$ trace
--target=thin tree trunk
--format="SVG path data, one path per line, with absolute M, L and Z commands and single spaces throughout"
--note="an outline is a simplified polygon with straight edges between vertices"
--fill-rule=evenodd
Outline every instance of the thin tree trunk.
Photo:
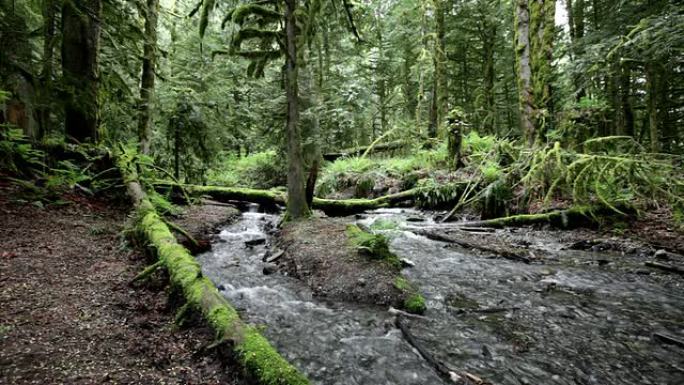
M 659 128 L 658 99 L 659 98 L 658 93 L 659 92 L 657 71 L 654 63 L 647 63 L 645 69 L 647 88 L 647 111 L 649 119 L 648 121 L 649 125 L 650 146 L 652 152 L 657 152 L 660 150 L 659 135 Z
M 435 14 L 435 29 L 436 35 L 434 45 L 433 57 L 434 67 L 433 90 L 433 96 L 430 113 L 429 136 L 435 138 L 440 131 L 443 125 L 447 107 L 446 82 L 445 66 L 446 62 L 445 47 L 445 9 L 444 0 L 434 0 Z
M 621 103 L 624 119 L 624 135 L 635 137 L 633 102 L 632 104 L 632 90 L 631 86 L 632 82 L 631 77 L 631 67 L 627 64 L 623 64 L 621 69 L 620 80 L 620 84 L 621 92 L 620 90 Z
M 56 21 L 56 12 L 57 6 L 54 0 L 45 0 L 43 7 L 43 36 L 44 40 L 43 51 L 43 62 L 41 78 L 43 86 L 41 91 L 42 97 L 40 110 L 38 111 L 39 127 L 38 139 L 41 140 L 50 133 L 51 121 L 50 123 L 51 110 L 50 105 L 52 97 L 52 79 L 54 75 L 54 53 Z
M 64 2 L 62 9 L 62 67 L 65 85 L 69 96 L 66 102 L 65 111 L 65 131 L 68 140 L 76 142 L 96 142 L 98 138 L 98 120 L 99 116 L 98 95 L 99 72 L 98 67 L 98 58 L 101 10 L 101 0 L 73 0 Z
M 288 161 L 288 189 L 287 212 L 290 219 L 294 220 L 306 217 L 310 214 L 306 200 L 300 132 L 299 123 L 299 112 L 298 99 L 296 33 L 295 13 L 298 0 L 286 0 L 285 14 L 286 24 L 286 79 L 287 113 L 287 139 Z
M 154 94 L 155 74 L 157 35 L 157 24 L 159 4 L 158 0 L 147 0 L 147 5 L 145 19 L 145 31 L 144 54 L 142 64 L 142 68 L 140 94 L 140 101 L 138 125 L 138 131 L 141 153 L 145 154 L 149 154 L 150 150 L 150 143 L 152 135 L 151 114 L 151 105 Z

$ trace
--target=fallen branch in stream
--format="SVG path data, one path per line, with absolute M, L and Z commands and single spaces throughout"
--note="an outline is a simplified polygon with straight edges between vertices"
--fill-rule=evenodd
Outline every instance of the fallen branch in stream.
M 463 372 L 457 372 L 450 369 L 443 363 L 437 359 L 423 347 L 411 332 L 409 327 L 400 314 L 395 317 L 395 324 L 401 331 L 403 336 L 410 345 L 417 350 L 421 357 L 431 365 L 438 373 L 445 380 L 458 385 L 468 385 L 472 384 L 479 385 L 492 385 L 492 384 L 471 373 Z
M 684 341 L 668 335 L 660 333 L 653 333 L 653 338 L 659 341 L 664 343 L 678 346 L 682 348 L 684 348 Z
M 666 264 L 661 263 L 653 261 L 648 261 L 644 263 L 645 266 L 659 269 L 670 272 L 684 275 L 684 268 L 679 266 Z
M 432 240 L 434 240 L 457 245 L 464 248 L 477 250 L 495 255 L 507 259 L 528 264 L 533 261 L 526 255 L 529 254 L 529 250 L 519 251 L 515 251 L 507 249 L 504 249 L 481 245 L 455 238 L 447 235 L 432 231 L 424 230 L 415 230 L 414 233 L 424 236 Z
M 517 307 L 505 307 L 483 308 L 477 308 L 471 309 L 461 308 L 449 307 L 457 314 L 471 313 L 486 314 L 491 314 L 503 312 L 515 311 L 520 309 Z
M 177 242 L 169 227 L 158 214 L 138 180 L 137 167 L 134 154 L 124 152 L 118 156 L 117 162 L 135 209 L 136 229 L 142 240 L 154 249 L 159 261 L 144 271 L 141 275 L 149 274 L 162 266 L 168 271 L 172 286 L 184 295 L 186 302 L 179 312 L 177 320 L 182 321 L 187 311 L 195 311 L 201 314 L 208 324 L 216 333 L 216 344 L 227 342 L 231 344 L 241 363 L 262 385 L 310 385 L 308 379 L 282 357 L 254 326 L 248 325 L 241 320 L 237 312 L 219 292 L 212 282 L 202 275 L 199 263 L 194 258 L 189 251 Z

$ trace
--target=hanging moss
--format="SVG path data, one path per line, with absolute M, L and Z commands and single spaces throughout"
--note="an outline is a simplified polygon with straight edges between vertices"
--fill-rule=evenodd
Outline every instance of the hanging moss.
M 241 45 L 245 40 L 254 39 L 259 39 L 263 42 L 267 42 L 271 43 L 277 40 L 282 34 L 276 31 L 270 30 L 261 29 L 253 28 L 242 28 L 235 34 L 231 43 L 234 48 L 238 50 Z M 263 51 L 266 52 L 272 52 L 270 51 Z
M 235 8 L 232 12 L 232 20 L 234 23 L 242 25 L 248 17 L 253 15 L 261 18 L 263 23 L 276 22 L 283 18 L 282 14 L 270 8 L 256 4 L 246 4 Z

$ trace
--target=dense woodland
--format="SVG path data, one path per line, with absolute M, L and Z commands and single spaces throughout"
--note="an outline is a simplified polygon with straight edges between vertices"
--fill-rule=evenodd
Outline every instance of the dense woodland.
M 586 351 L 591 360 L 629 371 L 648 364 L 660 375 L 681 378 L 681 364 L 667 364 L 671 352 L 649 360 L 618 349 L 644 343 L 644 339 L 681 347 L 681 307 L 665 294 L 675 292 L 682 282 L 651 277 L 643 266 L 671 275 L 684 272 L 684 5 L 676 0 L 0 0 L 0 293 L 9 310 L 0 315 L 0 374 L 10 381 L 42 377 L 31 352 L 53 328 L 60 341 L 80 341 L 73 329 L 60 329 L 63 314 L 79 327 L 95 302 L 107 351 L 92 355 L 102 368 L 82 378 L 102 378 L 102 372 L 123 363 L 110 358 L 131 353 L 110 341 L 128 340 L 174 355 L 107 377 L 115 383 L 164 383 L 170 372 L 154 372 L 165 364 L 191 369 L 179 383 L 209 383 L 196 357 L 220 349 L 226 340 L 237 355 L 239 365 L 264 385 L 304 385 L 310 383 L 305 375 L 323 376 L 314 364 L 296 368 L 225 298 L 226 288 L 206 276 L 193 255 L 212 248 L 192 230 L 215 227 L 238 219 L 244 201 L 269 212 L 240 218 L 246 224 L 234 244 L 243 266 L 254 250 L 263 250 L 264 273 L 298 278 L 310 287 L 315 298 L 320 292 L 335 293 L 347 302 L 384 306 L 396 318 L 378 329 L 396 328 L 411 351 L 400 358 L 419 356 L 432 373 L 446 383 L 491 384 L 471 372 L 452 370 L 426 350 L 407 323 L 437 320 L 445 329 L 454 330 L 452 312 L 461 316 L 481 312 L 481 320 L 528 305 L 512 302 L 511 307 L 480 307 L 477 302 L 450 292 L 421 294 L 421 287 L 447 276 L 485 304 L 489 288 L 501 294 L 519 291 L 540 304 L 559 289 L 574 300 L 586 293 L 551 282 L 544 289 L 526 287 L 529 278 L 542 284 L 556 272 L 537 265 L 563 260 L 552 254 L 566 249 L 621 252 L 625 266 L 612 258 L 579 263 L 579 256 L 556 269 L 588 269 L 586 266 L 620 265 L 610 277 L 594 270 L 583 282 L 623 279 L 650 299 L 617 325 L 678 325 L 674 335 L 641 329 L 614 338 L 634 335 L 652 336 L 615 344 L 610 354 L 572 345 L 556 363 L 565 371 L 567 351 Z M 124 321 L 141 313 L 123 313 L 155 300 L 130 297 L 149 289 L 157 276 L 186 302 L 174 311 L 170 324 L 192 323 L 190 313 L 200 313 L 217 341 L 191 351 L 159 334 L 152 344 L 149 329 L 175 328 L 135 327 L 115 335 Z M 147 250 L 154 260 L 127 283 L 120 282 L 132 267 L 118 251 L 117 233 L 106 238 L 123 204 L 132 213 L 123 232 L 132 250 Z M 569 332 L 558 345 L 590 332 L 588 316 L 569 314 L 573 308 L 536 305 L 525 310 L 529 321 L 556 316 L 534 313 L 540 309 L 566 312 L 554 320 Z M 533 338 L 522 336 L 522 327 L 494 328 L 498 338 L 512 344 L 512 357 L 524 356 Z M 370 226 L 360 223 L 377 213 L 374 209 L 414 208 L 410 217 L 402 210 L 403 230 L 411 229 L 414 239 L 396 232 L 400 225 L 379 219 Z M 61 304 L 88 302 L 78 311 L 52 310 L 20 320 L 34 304 L 39 310 L 49 306 L 33 303 L 47 294 Z M 465 269 L 430 270 L 454 247 L 497 260 L 450 257 Z M 572 233 L 571 237 L 605 236 L 611 240 L 584 239 L 562 247 L 565 235 L 534 232 L 587 226 L 589 233 Z M 89 364 L 92 341 L 81 340 L 73 367 L 101 368 Z M 622 316 L 631 298 L 618 297 L 594 312 Z M 527 266 L 524 279 L 496 271 L 500 259 Z M 390 245 L 410 254 L 418 241 L 425 252 L 417 262 L 397 257 Z M 22 338 L 3 338 L 21 328 L 37 328 L 37 337 L 25 346 Z M 493 369 L 488 372 L 503 383 L 531 383 Z M 529 228 L 523 237 L 499 228 L 508 226 L 545 225 Z M 643 378 L 610 374 L 611 382 L 640 383 Z M 143 312 L 152 320 L 147 325 L 163 324 L 153 304 Z M 100 305 L 115 297 L 124 303 L 107 314 Z M 81 295 L 63 292 L 62 279 L 72 281 Z M 454 226 L 452 233 L 439 233 L 424 223 Z M 402 276 L 402 269 L 419 271 L 417 284 Z M 61 365 L 55 380 L 72 383 Z M 263 238 L 244 238 L 249 225 Z M 485 344 L 473 356 L 492 357 Z M 199 210 L 199 224 L 183 220 Z M 426 304 L 445 301 L 431 314 Z M 455 333 L 435 337 L 435 347 Z M 574 307 L 594 306 L 595 297 Z M 252 383 L 231 376 L 230 384 Z M 642 346 L 639 355 L 661 347 Z M 648 274 L 641 287 L 630 283 Z M 474 270 L 481 273 L 475 280 L 465 281 Z M 35 318 L 58 320 L 33 325 Z M 319 327 L 321 332 L 337 331 L 337 327 Z
M 507 178 L 507 189 L 530 202 L 541 196 L 567 198 L 570 188 L 574 200 L 627 201 L 646 190 L 681 202 L 681 186 L 654 179 L 651 169 L 664 179 L 680 165 L 683 148 L 684 96 L 682 90 L 683 9 L 674 1 L 374 1 L 196 2 L 174 1 L 4 1 L 2 5 L 0 76 L 3 90 L 3 167 L 18 167 L 16 157 L 32 160 L 17 143 L 26 139 L 37 148 L 68 143 L 103 145 L 108 148 L 137 142 L 140 152 L 179 183 L 268 188 L 287 185 L 294 216 L 305 216 L 305 178 L 322 168 L 317 191 L 325 196 L 342 189 L 367 184 L 370 171 L 401 180 L 394 192 L 418 185 L 446 189 L 447 182 L 482 180 L 479 188 Z M 351 155 L 321 166 L 325 154 Z M 391 155 L 369 161 L 375 151 Z

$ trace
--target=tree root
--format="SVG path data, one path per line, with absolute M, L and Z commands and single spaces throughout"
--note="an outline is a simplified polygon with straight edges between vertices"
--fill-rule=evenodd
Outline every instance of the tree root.
M 153 264 L 147 267 L 140 273 L 130 281 L 130 284 L 136 283 L 136 282 L 147 279 L 148 277 L 158 270 L 164 267 L 164 266 L 161 260 L 158 260 Z

